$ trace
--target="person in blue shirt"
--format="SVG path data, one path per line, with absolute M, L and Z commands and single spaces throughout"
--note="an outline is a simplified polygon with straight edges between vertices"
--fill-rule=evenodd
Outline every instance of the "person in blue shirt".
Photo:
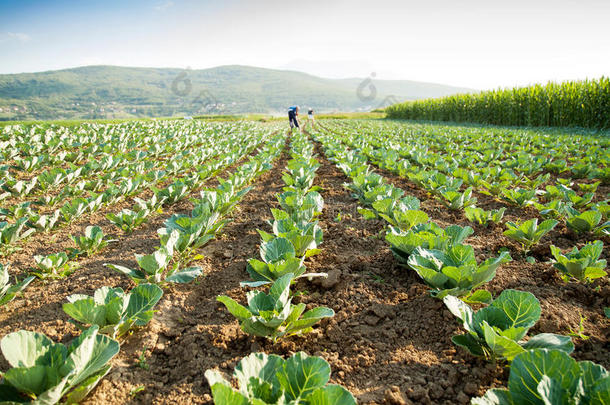
M 298 119 L 299 106 L 293 106 L 288 109 L 288 114 L 289 122 L 291 130 L 295 127 L 301 130 L 300 125 Z

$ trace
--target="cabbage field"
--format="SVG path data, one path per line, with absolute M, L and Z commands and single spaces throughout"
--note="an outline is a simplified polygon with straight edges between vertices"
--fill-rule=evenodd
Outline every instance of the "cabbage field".
M 242 121 L 221 122 L 189 120 L 82 124 L 74 127 L 21 125 L 0 127 L 0 404 L 30 403 L 255 404 L 610 404 L 610 284 L 607 273 L 610 238 L 610 137 L 575 131 L 429 124 L 387 120 L 323 120 L 299 134 L 279 124 Z

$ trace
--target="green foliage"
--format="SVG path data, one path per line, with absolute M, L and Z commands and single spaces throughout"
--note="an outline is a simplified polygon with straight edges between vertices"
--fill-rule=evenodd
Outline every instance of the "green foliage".
M 512 260 L 507 252 L 503 252 L 496 258 L 490 258 L 481 264 L 477 264 L 472 246 L 455 244 L 445 251 L 417 247 L 407 260 L 408 266 L 417 272 L 420 277 L 431 287 L 433 296 L 442 299 L 447 295 L 462 296 L 469 294 L 472 290 L 493 279 L 499 266 Z
M 550 246 L 551 252 L 555 260 L 554 267 L 561 271 L 563 280 L 567 281 L 571 279 L 575 279 L 581 282 L 591 282 L 595 279 L 606 276 L 607 272 L 604 270 L 606 266 L 606 260 L 598 260 L 603 250 L 603 244 L 600 240 L 595 242 L 586 244 L 580 250 L 575 246 L 572 251 L 566 254 L 562 254 L 560 249 L 553 245 Z
M 110 213 L 106 215 L 107 219 L 122 230 L 127 233 L 131 233 L 136 228 L 145 222 L 150 214 L 150 211 L 147 209 L 142 209 L 137 211 L 133 211 L 128 209 L 123 209 L 117 214 Z
M 334 310 L 324 307 L 318 307 L 305 312 L 306 307 L 304 303 L 293 305 L 290 295 L 290 285 L 294 277 L 293 273 L 287 273 L 275 281 L 267 294 L 261 291 L 251 291 L 247 293 L 248 307 L 244 307 L 228 296 L 220 296 L 216 299 L 225 305 L 231 314 L 239 320 L 241 329 L 246 333 L 271 339 L 275 341 L 279 338 L 286 336 L 297 335 L 310 332 L 313 326 L 322 319 L 334 316 Z
M 311 222 L 313 218 L 321 213 L 324 205 L 324 201 L 321 195 L 315 191 L 311 191 L 304 193 L 301 191 L 287 191 L 276 196 L 282 210 L 286 211 L 286 212 L 290 218 L 297 222 Z
M 446 191 L 441 193 L 441 200 L 445 206 L 453 210 L 461 210 L 467 207 L 474 206 L 478 200 L 474 197 L 472 197 L 472 188 L 468 188 L 463 192 L 461 193 L 457 191 Z
M 475 231 L 470 227 L 462 227 L 458 225 L 452 225 L 444 229 L 431 221 L 414 227 L 405 232 L 394 228 L 390 228 L 390 232 L 386 233 L 385 240 L 391 244 L 391 250 L 394 255 L 401 264 L 406 264 L 409 257 L 418 247 L 425 249 L 433 249 L 443 251 L 450 249 L 454 245 L 460 244 Z
M 103 287 L 96 290 L 93 297 L 79 294 L 72 295 L 67 298 L 68 302 L 63 304 L 63 310 L 76 321 L 77 326 L 84 325 L 98 325 L 100 333 L 106 334 L 113 338 L 121 338 L 134 326 L 144 326 L 152 319 L 154 307 L 163 295 L 161 288 L 153 284 L 139 284 L 127 294 L 120 288 Z
M 73 221 L 83 215 L 88 209 L 89 203 L 85 198 L 79 197 L 63 205 L 60 209 L 62 215 L 64 220 L 69 223 Z
M 0 255 L 8 254 L 17 249 L 14 244 L 30 235 L 35 231 L 32 229 L 23 230 L 27 222 L 27 218 L 21 218 L 12 224 L 5 222 L 0 222 Z
M 283 174 L 282 178 L 288 188 L 292 187 L 301 190 L 308 190 L 313 187 L 313 182 L 315 178 L 316 172 L 320 166 L 314 158 L 307 160 L 291 160 L 286 168 L 288 170 Z
M 37 231 L 42 231 L 47 232 L 53 229 L 57 225 L 60 218 L 61 212 L 60 210 L 56 210 L 51 214 L 42 214 L 44 215 L 35 214 L 31 215 L 28 219 L 26 225 L 31 228 Z
M 107 239 L 99 226 L 89 226 L 86 227 L 84 236 L 70 236 L 70 237 L 77 247 L 79 249 L 75 249 L 74 254 L 79 255 L 83 254 L 90 256 L 104 249 L 109 243 L 119 241 L 112 239 Z
M 573 208 L 572 203 L 564 201 L 560 199 L 555 199 L 545 204 L 534 203 L 535 208 L 539 211 L 540 215 L 545 219 L 555 219 L 562 220 L 568 217 L 574 216 L 580 214 L 577 210 Z
M 119 351 L 119 344 L 114 340 L 98 333 L 98 327 L 94 326 L 82 332 L 67 348 L 64 344 L 55 343 L 43 334 L 23 330 L 9 334 L 2 338 L 0 345 L 3 354 L 11 368 L 4 373 L 0 389 L 2 399 L 8 403 L 22 403 L 30 399 L 32 403 L 54 405 L 62 400 L 66 403 L 76 403 L 81 401 L 109 371 L 111 367 L 108 363 Z
M 407 231 L 413 228 L 413 227 L 427 223 L 429 219 L 428 215 L 423 211 L 415 209 L 395 209 L 386 214 L 378 211 L 378 215 L 382 218 L 385 219 L 388 224 L 398 230 L 403 231 Z M 374 209 L 380 208 L 378 203 L 382 203 L 388 200 L 382 200 L 373 204 Z
M 481 225 L 487 226 L 488 222 L 492 222 L 499 225 L 504 215 L 506 208 L 503 207 L 497 210 L 485 210 L 481 208 L 475 207 L 466 207 L 464 210 L 464 215 L 469 221 L 477 223 Z
M 444 301 L 448 309 L 463 322 L 463 326 L 467 333 L 462 335 L 456 335 L 451 339 L 455 344 L 462 347 L 475 356 L 483 356 L 489 358 L 500 358 L 512 361 L 516 355 L 531 349 L 544 348 L 562 350 L 569 354 L 574 350 L 574 346 L 570 338 L 565 336 L 545 333 L 534 336 L 526 341 L 522 341 L 529 329 L 534 326 L 539 319 L 541 314 L 540 304 L 534 295 L 528 292 L 507 289 L 503 291 L 490 305 L 475 312 L 465 303 L 456 297 L 450 296 L 445 297 Z
M 275 281 L 287 274 L 293 274 L 294 279 L 304 275 L 306 269 L 303 263 L 304 257 L 300 258 L 296 256 L 296 250 L 292 243 L 289 239 L 282 237 L 277 237 L 260 244 L 260 256 L 262 260 L 252 259 L 248 259 L 247 272 L 255 282 L 243 282 L 242 285 L 257 286 L 267 284 Z
M 258 231 L 264 243 L 270 242 L 275 237 L 280 237 L 289 240 L 294 248 L 296 257 L 310 257 L 318 253 L 318 247 L 322 242 L 323 235 L 321 229 L 316 221 L 310 222 L 295 222 L 285 211 L 277 210 L 273 210 L 274 220 L 270 223 L 273 230 L 273 235 L 258 229 Z
M 28 217 L 35 214 L 30 207 L 32 202 L 24 202 L 16 205 L 12 207 L 6 208 L 0 208 L 0 219 L 10 219 L 14 221 L 24 217 Z
M 165 221 L 165 228 L 158 229 L 161 245 L 170 251 L 178 253 L 180 262 L 187 262 L 195 250 L 202 247 L 215 236 L 226 223 L 226 221 L 221 220 L 219 212 L 212 212 L 207 204 L 199 204 L 191 213 L 191 215 L 179 214 L 175 214 Z
M 11 195 L 22 198 L 30 194 L 35 190 L 38 183 L 38 177 L 34 177 L 33 179 L 29 181 L 9 179 L 2 182 L 1 188 Z
M 585 233 L 589 232 L 601 235 L 610 235 L 610 221 L 602 222 L 603 215 L 600 211 L 594 210 L 589 210 L 577 215 L 567 218 L 566 223 L 567 227 L 576 233 Z
M 166 204 L 173 204 L 178 201 L 186 197 L 189 193 L 190 189 L 188 185 L 180 181 L 176 181 L 165 188 L 160 190 L 152 188 L 153 189 L 158 200 L 164 200 Z
M 65 277 L 72 273 L 77 267 L 77 263 L 71 262 L 69 256 L 64 252 L 58 252 L 60 253 L 51 254 L 46 256 L 38 255 L 34 256 L 34 260 L 36 264 L 36 268 L 31 271 L 31 273 L 41 279 L 60 279 Z
M 223 188 L 219 188 L 215 190 L 205 190 L 200 192 L 200 199 L 195 201 L 196 205 L 205 204 L 209 206 L 211 211 L 219 213 L 222 217 L 226 215 L 233 210 L 233 209 L 246 193 L 247 194 L 250 190 L 249 186 L 238 191 L 231 187 L 227 183 L 227 186 Z
M 518 187 L 514 189 L 503 189 L 501 193 L 502 193 L 502 199 L 512 204 L 522 207 L 533 204 L 536 200 L 536 193 L 535 189 L 523 189 Z
M 117 271 L 131 278 L 136 284 L 145 283 L 157 284 L 163 286 L 167 283 L 187 283 L 199 277 L 202 273 L 202 269 L 198 267 L 192 267 L 181 269 L 176 265 L 169 267 L 173 252 L 163 247 L 148 255 L 135 255 L 136 261 L 139 269 L 131 269 L 123 266 L 111 264 L 103 264 L 109 268 Z
M 355 399 L 346 389 L 338 385 L 328 384 L 330 377 L 330 366 L 323 358 L 310 356 L 300 351 L 286 360 L 274 354 L 268 355 L 264 353 L 253 353 L 241 360 L 236 367 L 233 375 L 237 382 L 238 390 L 234 389 L 229 381 L 225 380 L 219 372 L 212 370 L 206 370 L 205 376 L 212 390 L 215 405 L 282 404 L 295 404 L 300 403 L 312 405 L 356 405 Z
M 596 405 L 610 403 L 610 374 L 606 369 L 599 365 L 589 361 L 578 362 L 562 351 L 537 348 L 517 355 L 511 364 L 508 385 L 508 389 L 491 389 L 482 397 L 473 399 L 472 404 L 477 405 L 515 405 L 526 404 L 539 405 L 562 404 Z
M 552 82 L 545 85 L 535 85 L 527 87 L 487 91 L 476 94 L 460 94 L 437 99 L 418 100 L 390 106 L 385 109 L 388 118 L 440 121 L 473 122 L 502 125 L 558 127 L 573 126 L 592 128 L 609 128 L 610 122 L 607 112 L 608 105 L 607 101 L 610 97 L 610 78 L 602 77 L 598 79 L 581 81 L 569 81 L 557 84 Z
M 0 306 L 2 306 L 14 299 L 16 295 L 22 291 L 32 282 L 35 277 L 31 276 L 24 279 L 20 282 L 18 282 L 14 285 L 10 284 L 10 276 L 8 271 L 9 265 L 4 265 L 0 263 Z
M 558 221 L 551 219 L 546 220 L 539 224 L 537 218 L 534 218 L 518 224 L 511 222 L 506 223 L 507 230 L 504 231 L 504 235 L 522 244 L 525 253 L 529 252 L 532 246 L 538 243 L 542 237 L 552 230 L 558 223 Z

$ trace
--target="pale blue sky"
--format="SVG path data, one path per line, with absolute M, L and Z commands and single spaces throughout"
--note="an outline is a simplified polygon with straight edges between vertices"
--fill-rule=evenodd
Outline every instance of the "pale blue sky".
M 120 1 L 116 0 L 62 1 L 0 1 L 0 73 L 30 72 L 97 64 L 157 67 L 204 68 L 227 64 L 237 64 L 300 70 L 328 77 L 364 77 L 375 71 L 378 79 L 405 79 L 436 82 L 482 89 L 556 80 L 592 78 L 610 74 L 610 2 L 603 0 L 566 1 L 562 0 L 469 1 L 423 0 L 330 1 L 312 0 L 300 2 L 278 1 L 205 1 L 183 0 Z

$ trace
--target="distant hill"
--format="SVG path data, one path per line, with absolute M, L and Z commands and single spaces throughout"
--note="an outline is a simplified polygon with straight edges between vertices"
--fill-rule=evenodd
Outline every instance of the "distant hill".
M 109 66 L 89 66 L 48 72 L 0 75 L 0 120 L 98 118 L 114 118 L 219 114 L 259 113 L 283 114 L 290 105 L 312 106 L 317 112 L 348 111 L 363 111 L 385 106 L 400 101 L 443 96 L 473 90 L 431 83 L 408 81 L 390 81 L 357 79 L 326 79 L 299 72 L 268 69 L 244 66 L 224 66 L 200 70 L 188 70 L 169 68 L 140 68 Z

